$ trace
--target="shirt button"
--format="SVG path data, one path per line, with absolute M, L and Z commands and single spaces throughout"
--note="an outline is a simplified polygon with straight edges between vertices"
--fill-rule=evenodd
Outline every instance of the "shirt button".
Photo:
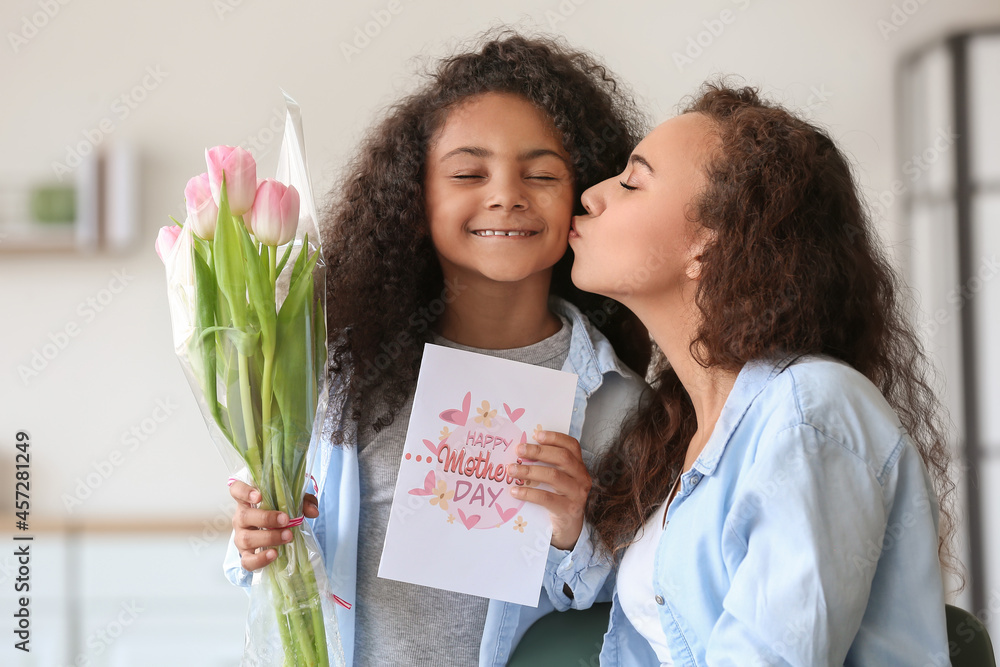
M 655 595 L 655 600 L 658 605 L 663 605 L 664 603 L 664 598 L 660 595 Z

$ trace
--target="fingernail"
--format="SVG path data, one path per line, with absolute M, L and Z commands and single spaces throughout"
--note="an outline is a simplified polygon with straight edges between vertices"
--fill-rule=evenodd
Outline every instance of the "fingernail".
M 517 448 L 517 453 L 521 455 L 525 455 L 526 453 L 526 449 L 527 449 L 525 444 L 519 444 Z
M 281 536 L 283 541 L 287 543 L 291 541 L 292 537 L 292 535 L 291 531 L 287 530 L 282 532 Z
M 267 553 L 267 560 L 269 561 L 273 560 L 276 556 L 276 552 L 270 549 Z
M 256 503 L 260 502 L 260 494 L 256 492 L 251 492 L 250 497 L 250 499 L 252 503 Z
M 278 515 L 278 521 L 279 525 L 283 526 L 287 524 L 288 522 L 288 517 L 286 514 L 282 513 Z
M 521 488 L 517 487 L 512 487 L 510 490 L 511 495 L 515 497 L 516 497 L 520 496 L 522 492 Z

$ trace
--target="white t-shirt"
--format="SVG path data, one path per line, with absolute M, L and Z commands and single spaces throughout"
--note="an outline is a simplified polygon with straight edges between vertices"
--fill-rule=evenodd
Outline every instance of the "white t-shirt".
M 628 619 L 635 628 L 650 644 L 660 661 L 661 667 L 668 667 L 674 664 L 670 655 L 665 634 L 658 615 L 659 605 L 656 600 L 653 584 L 654 561 L 657 548 L 663 533 L 663 522 L 666 509 L 666 502 L 652 514 L 643 527 L 641 537 L 626 549 L 620 565 L 617 580 L 619 602 Z

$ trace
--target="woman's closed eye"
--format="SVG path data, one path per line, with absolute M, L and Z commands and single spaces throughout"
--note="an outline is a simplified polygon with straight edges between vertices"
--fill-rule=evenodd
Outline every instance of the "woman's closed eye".
M 621 187 L 628 191 L 633 191 L 637 189 L 637 187 L 628 185 L 625 181 L 620 181 L 620 183 Z

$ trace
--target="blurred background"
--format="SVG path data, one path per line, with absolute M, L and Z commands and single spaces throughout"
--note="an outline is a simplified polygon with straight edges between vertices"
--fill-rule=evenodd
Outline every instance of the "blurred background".
M 914 320 L 940 372 L 938 388 L 949 405 L 960 501 L 959 547 L 968 585 L 949 599 L 976 614 L 1000 638 L 1000 427 L 991 418 L 1000 405 L 1000 278 L 1000 36 L 1000 4 L 993 0 L 708 0 L 700 3 L 563 0 L 480 3 L 415 0 L 271 3 L 260 0 L 178 0 L 167 2 L 5 0 L 0 9 L 0 341 L 0 618 L 4 618 L 0 663 L 7 665 L 238 665 L 248 598 L 224 580 L 221 568 L 233 507 L 225 483 L 228 476 L 173 352 L 162 264 L 152 250 L 157 229 L 184 212 L 183 190 L 188 178 L 204 170 L 204 148 L 219 144 L 242 145 L 257 156 L 261 178 L 273 175 L 285 117 L 281 87 L 301 104 L 313 189 L 321 204 L 364 131 L 385 106 L 415 85 L 420 67 L 501 22 L 560 36 L 600 55 L 657 122 L 674 115 L 678 102 L 714 74 L 734 74 L 827 129 L 851 157 L 886 244 L 920 304 Z M 31 435 L 31 654 L 11 648 L 15 583 L 13 483 L 15 433 Z

